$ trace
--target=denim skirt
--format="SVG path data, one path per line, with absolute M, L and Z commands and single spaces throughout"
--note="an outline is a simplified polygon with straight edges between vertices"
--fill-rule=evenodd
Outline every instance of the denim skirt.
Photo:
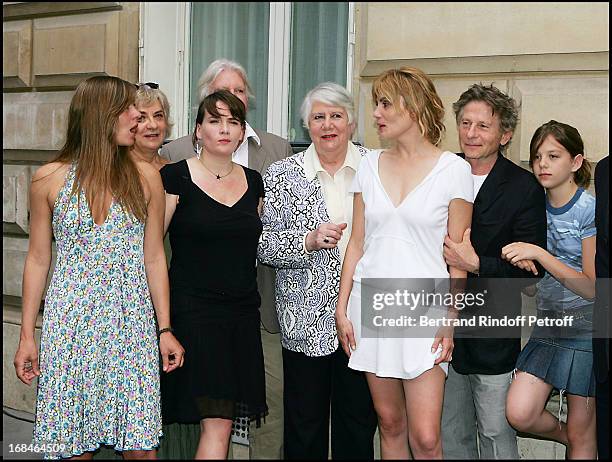
M 574 326 L 582 333 L 568 337 L 556 336 L 554 329 L 535 327 L 530 339 L 521 352 L 517 360 L 516 369 L 526 372 L 538 377 L 555 388 L 570 394 L 588 397 L 595 397 L 595 379 L 593 367 L 592 336 L 592 318 L 590 314 L 580 317 L 574 322 Z

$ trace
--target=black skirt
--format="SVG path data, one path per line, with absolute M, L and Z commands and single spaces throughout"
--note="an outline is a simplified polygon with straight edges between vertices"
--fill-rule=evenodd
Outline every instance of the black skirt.
M 258 306 L 215 306 L 198 296 L 173 292 L 171 296 L 172 322 L 174 334 L 185 350 L 184 365 L 170 373 L 161 372 L 161 396 L 163 424 L 196 423 L 205 418 L 227 418 L 246 417 L 257 422 L 258 427 L 261 420 L 268 412 L 265 389 L 265 373 L 260 331 L 260 319 Z

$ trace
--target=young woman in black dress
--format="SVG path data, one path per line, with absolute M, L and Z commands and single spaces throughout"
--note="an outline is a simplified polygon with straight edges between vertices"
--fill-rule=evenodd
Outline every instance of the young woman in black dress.
M 201 422 L 201 435 L 195 458 L 226 458 L 233 418 L 247 417 L 258 422 L 267 412 L 263 355 L 260 334 L 259 297 L 256 280 L 256 256 L 258 241 L 262 228 L 260 217 L 263 194 L 263 182 L 259 173 L 233 162 L 232 155 L 244 136 L 246 111 L 243 103 L 227 90 L 221 90 L 206 97 L 199 106 L 193 143 L 198 145 L 198 155 L 163 167 L 160 171 L 166 193 L 165 230 L 169 231 L 172 256 L 169 273 L 171 294 L 171 321 L 174 332 L 186 351 L 186 359 L 182 373 L 161 383 L 163 424 Z

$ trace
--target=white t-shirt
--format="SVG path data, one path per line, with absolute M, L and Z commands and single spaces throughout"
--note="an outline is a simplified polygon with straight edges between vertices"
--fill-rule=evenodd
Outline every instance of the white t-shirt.
M 474 197 L 475 199 L 481 187 L 486 179 L 488 175 L 489 174 L 483 175 L 476 175 L 472 174 L 473 179 L 474 183 Z

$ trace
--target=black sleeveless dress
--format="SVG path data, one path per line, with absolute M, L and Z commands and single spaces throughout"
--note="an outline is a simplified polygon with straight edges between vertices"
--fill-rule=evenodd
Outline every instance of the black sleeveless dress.
M 265 374 L 260 332 L 259 296 L 256 279 L 256 258 L 258 241 L 263 227 L 257 211 L 258 202 L 264 193 L 262 177 L 256 170 L 244 168 L 248 185 L 247 192 L 231 207 L 221 204 L 209 196 L 192 181 L 187 160 L 163 166 L 160 172 L 166 193 L 179 195 L 179 201 L 168 229 L 172 255 L 169 271 L 171 322 L 176 337 L 185 349 L 184 366 L 161 377 L 162 416 L 164 424 L 179 423 L 196 423 L 207 417 L 235 418 L 247 417 L 258 422 L 267 414 L 265 391 Z

